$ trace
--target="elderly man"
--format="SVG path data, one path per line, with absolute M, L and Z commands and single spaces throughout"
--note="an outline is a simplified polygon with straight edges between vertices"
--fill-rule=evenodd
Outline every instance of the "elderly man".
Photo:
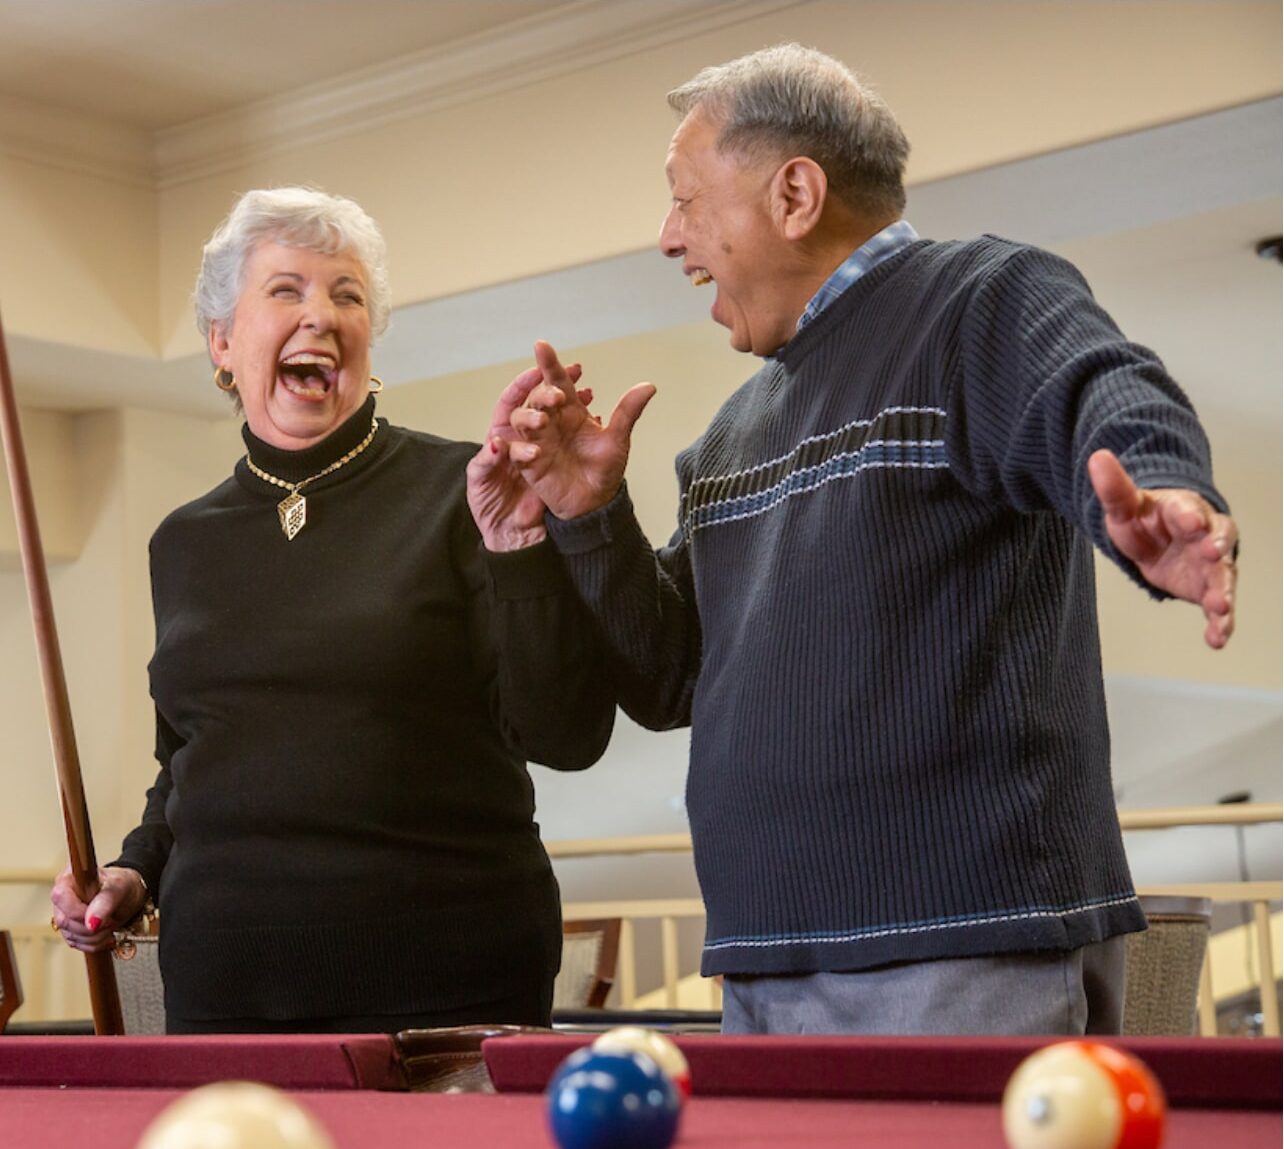
M 659 242 L 695 284 L 714 283 L 713 319 L 730 329 L 732 346 L 765 360 L 677 462 L 681 491 L 678 532 L 654 553 L 633 516 L 623 478 L 631 428 L 653 391 L 636 386 L 602 426 L 547 343 L 536 345 L 537 365 L 506 390 L 472 482 L 506 490 L 514 520 L 547 509 L 547 528 L 612 648 L 614 692 L 627 713 L 651 728 L 692 725 L 687 809 L 708 917 L 702 971 L 723 976 L 725 1032 L 1073 1033 L 1117 1031 L 1121 1015 L 1123 935 L 1145 927 L 1128 871 L 1113 801 L 1092 569 L 1093 542 L 1155 597 L 1176 596 L 1202 605 L 1208 644 L 1220 648 L 1232 634 L 1235 526 L 1212 482 L 1207 442 L 1187 400 L 1154 354 L 1126 341 L 1072 267 L 1055 255 L 990 236 L 966 242 L 926 242 L 901 217 L 907 141 L 884 103 L 834 59 L 787 44 L 702 72 L 668 97 L 681 119 L 667 156 L 672 202 Z

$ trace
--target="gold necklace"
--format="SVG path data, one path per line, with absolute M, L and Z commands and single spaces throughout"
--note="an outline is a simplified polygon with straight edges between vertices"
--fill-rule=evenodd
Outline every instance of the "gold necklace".
M 287 490 L 289 494 L 279 503 L 277 508 L 282 529 L 288 540 L 292 540 L 306 526 L 306 499 L 301 493 L 303 487 L 337 470 L 361 454 L 371 443 L 378 428 L 377 419 L 372 419 L 371 429 L 365 438 L 349 452 L 316 474 L 297 482 L 291 483 L 271 475 L 259 468 L 247 453 L 245 460 L 250 471 L 262 480 Z

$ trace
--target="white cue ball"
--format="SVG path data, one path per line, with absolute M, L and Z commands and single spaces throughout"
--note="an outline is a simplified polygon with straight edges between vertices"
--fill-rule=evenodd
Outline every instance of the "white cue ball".
M 335 1149 L 333 1140 L 313 1115 L 283 1091 L 263 1084 L 248 1082 L 220 1082 L 196 1088 L 171 1103 L 147 1127 L 135 1149 Z

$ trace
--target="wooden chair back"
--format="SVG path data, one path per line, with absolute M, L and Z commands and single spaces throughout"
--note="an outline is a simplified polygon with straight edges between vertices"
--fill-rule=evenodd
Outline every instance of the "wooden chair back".
M 118 989 L 125 1035 L 163 1035 L 166 1031 L 164 1004 L 164 988 L 158 960 L 159 920 L 157 915 L 137 924 L 137 930 L 118 933 L 113 965 Z
M 11 934 L 6 930 L 0 930 L 0 1033 L 4 1032 L 10 1018 L 22 1004 L 23 998 L 20 979 Z
M 1127 1035 L 1159 1035 L 1188 1036 L 1197 1033 L 1197 1011 L 1200 980 L 1210 931 L 1212 904 L 1207 898 L 1141 897 L 1149 928 L 1145 932 L 1127 935 L 1123 1032 Z
M 554 1009 L 599 1008 L 604 1006 L 615 979 L 621 928 L 621 918 L 566 921 L 563 926 L 562 966 L 554 985 Z

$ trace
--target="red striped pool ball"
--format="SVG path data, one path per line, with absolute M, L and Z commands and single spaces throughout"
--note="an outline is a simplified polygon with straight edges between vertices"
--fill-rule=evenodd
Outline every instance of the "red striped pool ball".
M 1002 1110 L 1004 1134 L 1011 1149 L 1157 1149 L 1163 1138 L 1166 1102 L 1161 1086 L 1141 1060 L 1113 1046 L 1087 1040 L 1059 1042 L 1041 1049 L 1024 1060 L 1010 1078 L 1004 1094 Z

